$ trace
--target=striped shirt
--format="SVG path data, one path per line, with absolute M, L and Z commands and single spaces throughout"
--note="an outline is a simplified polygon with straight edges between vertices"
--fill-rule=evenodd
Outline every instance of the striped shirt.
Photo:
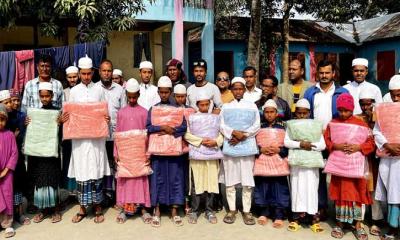
M 39 96 L 39 78 L 36 78 L 31 80 L 26 83 L 25 87 L 21 104 L 21 111 L 26 112 L 28 107 L 29 108 L 41 108 L 42 106 Z M 50 83 L 52 83 L 53 89 L 53 94 L 52 105 L 58 109 L 61 109 L 64 98 L 63 86 L 62 86 L 61 82 L 55 79 L 51 78 Z

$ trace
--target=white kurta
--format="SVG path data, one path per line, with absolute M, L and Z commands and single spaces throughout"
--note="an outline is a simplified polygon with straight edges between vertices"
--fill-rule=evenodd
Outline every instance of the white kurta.
M 353 97 L 354 99 L 354 104 L 355 106 L 353 114 L 355 115 L 363 113 L 362 112 L 359 102 L 359 96 L 362 91 L 368 91 L 372 93 L 376 104 L 380 103 L 383 101 L 381 91 L 379 87 L 373 84 L 366 81 L 364 81 L 360 84 L 355 81 L 345 84 L 344 88 L 346 88 Z
M 210 114 L 214 107 L 221 108 L 222 104 L 221 95 L 219 89 L 215 84 L 208 82 L 203 86 L 198 88 L 195 84 L 193 84 L 187 88 L 187 105 L 188 105 L 193 108 L 197 111 L 198 110 L 197 103 L 197 99 L 199 95 L 204 95 L 208 97 L 211 101 L 209 109 Z
M 232 186 L 239 184 L 243 186 L 254 187 L 255 185 L 253 174 L 253 170 L 255 158 L 255 156 L 237 157 L 231 157 L 225 155 L 222 161 L 219 177 L 220 183 L 224 183 L 227 187 Z M 248 138 L 255 136 L 260 128 L 260 116 L 258 112 L 257 106 L 253 103 L 245 100 L 237 101 L 236 99 L 231 102 L 223 105 L 221 111 L 221 116 L 223 116 L 223 111 L 227 109 L 245 109 L 249 110 L 251 109 L 257 112 L 255 121 L 252 126 L 245 130 L 246 134 Z M 232 138 L 232 133 L 234 129 L 231 128 L 224 123 L 223 117 L 221 117 L 221 132 L 228 141 Z
M 159 103 L 161 100 L 158 94 L 158 88 L 155 86 L 151 84 L 147 84 L 141 83 L 140 86 L 140 96 L 138 100 L 138 104 L 148 110 L 153 106 Z
M 262 90 L 256 87 L 251 91 L 250 91 L 246 89 L 246 90 L 244 94 L 243 99 L 250 102 L 256 102 L 261 98 L 262 94 Z
M 384 201 L 390 204 L 400 204 L 400 157 L 389 157 L 387 158 L 381 158 L 379 166 L 379 172 L 375 194 L 375 199 L 379 201 Z M 383 145 L 388 142 L 380 130 L 379 126 L 376 122 L 373 132 L 375 138 L 375 142 L 379 150 L 383 150 Z
M 111 175 L 110 167 L 108 161 L 105 145 L 105 139 L 77 139 L 72 141 L 72 150 L 70 164 L 68 174 L 68 178 L 76 178 L 77 181 L 84 181 L 101 179 L 106 175 Z M 70 102 L 79 102 L 83 103 L 92 102 L 98 102 L 105 101 L 105 96 L 102 88 L 92 83 L 87 86 L 81 83 L 70 90 Z
M 292 211 L 295 212 L 301 213 L 305 212 L 311 215 L 315 215 L 318 210 L 318 197 L 319 175 L 319 168 L 304 168 L 296 166 L 291 166 L 290 172 L 291 192 L 291 197 Z M 284 143 L 285 147 L 292 149 L 300 149 L 300 142 L 291 140 L 287 132 L 286 133 Z M 326 148 L 326 144 L 322 135 L 320 141 L 312 144 L 317 147 L 311 149 L 314 151 L 322 151 Z

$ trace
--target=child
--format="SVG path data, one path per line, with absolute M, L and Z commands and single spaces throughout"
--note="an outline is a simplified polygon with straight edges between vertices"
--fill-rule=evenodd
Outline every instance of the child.
M 142 206 L 141 213 L 143 222 L 150 225 L 152 216 L 145 210 L 150 207 L 150 200 L 149 183 L 147 175 L 142 177 L 130 178 L 123 178 L 117 177 L 116 195 L 117 199 L 117 205 L 123 207 L 117 218 L 117 223 L 124 223 L 127 219 L 127 214 L 134 214 L 136 210 L 136 206 L 138 205 Z M 116 132 L 121 132 L 135 129 L 146 130 L 147 110 L 139 105 L 137 101 L 140 95 L 139 91 L 140 91 L 139 83 L 134 79 L 129 79 L 126 83 L 126 87 L 127 105 L 119 111 L 117 115 Z M 115 143 L 114 150 L 115 162 L 118 164 L 119 160 Z
M 28 172 L 34 195 L 34 205 L 39 209 L 39 213 L 32 218 L 35 223 L 40 223 L 52 213 L 51 222 L 56 223 L 62 221 L 59 204 L 59 191 L 61 176 L 61 163 L 60 158 L 52 157 L 38 157 L 28 156 Z M 58 109 L 52 105 L 53 90 L 52 92 L 52 84 L 48 82 L 41 82 L 39 85 L 39 96 L 43 109 L 54 110 Z M 27 116 L 26 125 L 30 124 L 30 120 Z M 58 120 L 60 123 L 61 119 Z
M 0 103 L 2 103 L 5 107 L 8 113 L 12 111 L 13 103 L 12 105 L 11 96 L 9 90 L 3 90 L 1 91 L 0 92 Z
M 15 231 L 12 227 L 13 217 L 13 172 L 16 166 L 18 158 L 18 151 L 16 143 L 14 134 L 10 131 L 5 129 L 8 117 L 7 109 L 4 104 L 0 104 L 0 172 L 0 223 L 1 227 L 5 229 L 5 237 L 7 238 L 15 236 Z
M 273 226 L 275 228 L 279 228 L 283 227 L 283 221 L 285 218 L 286 212 L 289 207 L 290 201 L 290 195 L 288 183 L 288 179 L 286 176 L 272 177 L 254 176 L 255 183 L 254 196 L 255 205 L 260 209 L 260 215 L 257 222 L 261 225 L 265 225 L 269 218 L 274 219 Z M 261 123 L 261 128 L 266 128 L 285 129 L 284 125 L 278 118 L 278 107 L 274 100 L 268 99 L 262 108 L 265 121 Z M 269 146 L 267 147 L 261 147 L 260 152 L 268 156 L 279 154 L 282 159 L 287 157 L 288 153 L 287 149 L 284 147 L 279 147 Z
M 26 114 L 20 110 L 20 96 L 18 91 L 13 89 L 9 89 L 10 94 L 12 103 L 12 110 L 13 111 L 9 112 L 8 129 L 13 132 L 16 138 L 17 147 L 18 147 L 19 156 L 16 168 L 14 172 L 14 204 L 16 212 L 15 216 L 21 225 L 26 225 L 30 224 L 30 219 L 24 215 L 23 208 L 23 197 L 26 193 L 26 183 L 27 179 L 26 172 L 25 157 L 22 153 L 22 147 L 25 135 L 25 124 Z
M 372 201 L 368 188 L 368 184 L 366 178 L 350 178 L 332 175 L 329 190 L 329 197 L 334 201 L 336 214 L 336 227 L 334 227 L 331 233 L 332 237 L 337 238 L 342 238 L 344 235 L 343 229 L 346 224 L 351 224 L 355 223 L 355 228 L 354 233 L 357 239 L 365 240 L 368 239 L 368 235 L 362 225 L 362 204 L 369 205 Z M 342 144 L 334 144 L 331 139 L 331 132 L 329 124 L 324 134 L 328 151 L 332 154 L 332 151 L 341 151 L 347 154 L 352 154 L 360 151 L 365 156 L 366 156 L 375 150 L 373 136 L 368 136 L 367 140 L 361 144 L 344 143 Z M 368 128 L 368 125 L 363 121 L 353 116 L 354 104 L 354 99 L 349 93 L 343 93 L 336 99 L 336 104 L 339 114 L 339 118 L 331 120 L 331 123 L 337 123 L 354 124 Z
M 312 219 L 312 224 L 310 228 L 314 233 L 320 233 L 324 231 L 320 224 L 317 216 L 318 208 L 318 197 L 319 175 L 319 168 L 315 167 L 310 167 L 294 166 L 292 165 L 290 170 L 291 188 L 291 201 L 293 216 L 293 221 L 288 225 L 288 230 L 294 232 L 298 231 L 300 228 L 299 221 L 305 221 L 307 217 Z M 307 151 L 311 151 L 322 152 L 326 146 L 321 130 L 320 140 L 316 142 L 303 141 L 299 141 L 295 139 L 291 139 L 287 130 L 284 142 L 285 146 L 290 149 L 299 149 Z M 305 99 L 300 99 L 295 106 L 295 119 L 308 119 L 310 116 L 310 103 Z M 320 153 L 321 157 L 322 160 L 322 154 Z
M 150 177 L 151 204 L 155 209 L 151 225 L 158 228 L 161 224 L 160 215 L 160 205 L 165 205 L 171 208 L 171 219 L 176 226 L 182 226 L 183 224 L 182 218 L 178 214 L 178 210 L 179 206 L 184 204 L 185 199 L 184 188 L 185 183 L 184 174 L 184 160 L 182 156 L 165 156 L 152 154 L 150 158 L 151 162 L 151 166 L 154 172 Z M 181 137 L 185 134 L 187 127 L 185 118 L 178 127 L 173 127 L 166 125 L 152 125 L 152 107 L 148 114 L 147 122 L 146 126 L 149 134 L 170 135 L 174 136 L 176 138 Z M 176 105 L 170 103 L 169 99 L 172 93 L 172 82 L 168 77 L 162 76 L 158 82 L 158 93 L 162 101 L 154 106 L 176 107 Z
M 185 135 L 185 139 L 190 143 L 190 161 L 189 165 L 191 204 L 191 210 L 188 216 L 188 222 L 195 225 L 200 214 L 200 207 L 202 200 L 204 200 L 205 210 L 205 218 L 212 224 L 217 224 L 217 218 L 214 212 L 215 208 L 214 203 L 214 196 L 219 193 L 218 179 L 219 163 L 219 158 L 222 158 L 223 156 L 219 148 L 223 145 L 223 137 L 219 130 L 220 119 L 218 115 L 208 113 L 210 104 L 210 100 L 208 96 L 203 96 L 200 94 L 197 98 L 198 113 L 190 116 L 187 133 Z
M 389 226 L 389 231 L 380 238 L 383 240 L 394 240 L 399 230 L 400 224 L 400 149 L 400 145 L 398 141 L 389 141 L 388 132 L 384 133 L 379 125 L 376 122 L 373 132 L 376 144 L 379 150 L 388 152 L 389 156 L 382 157 L 380 161 L 378 180 L 376 190 L 376 200 L 388 203 L 388 215 L 387 219 Z M 389 82 L 389 88 L 391 100 L 395 104 L 400 104 L 400 75 L 394 75 Z M 394 131 L 398 134 L 398 125 L 395 123 L 393 128 L 387 130 Z M 399 112 L 387 112 L 388 115 L 397 114 Z M 397 139 L 399 135 L 393 134 Z M 378 121 L 379 123 L 379 116 Z

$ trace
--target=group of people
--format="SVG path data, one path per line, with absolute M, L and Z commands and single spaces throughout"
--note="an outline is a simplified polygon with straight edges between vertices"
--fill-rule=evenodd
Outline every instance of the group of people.
M 123 224 L 130 215 L 139 214 L 144 223 L 157 227 L 161 227 L 161 212 L 168 210 L 173 223 L 178 226 L 184 225 L 180 210 L 184 207 L 188 223 L 196 224 L 201 212 L 212 225 L 218 222 L 215 212 L 226 202 L 226 214 L 222 221 L 233 224 L 240 209 L 245 225 L 266 224 L 271 220 L 274 228 L 283 228 L 285 219 L 289 219 L 288 231 L 296 232 L 306 223 L 314 233 L 325 232 L 319 221 L 326 219 L 329 199 L 334 203 L 336 225 L 330 234 L 335 238 L 343 238 L 345 229 L 351 229 L 357 239 L 369 239 L 363 223 L 367 207 L 371 206 L 372 222 L 369 233 L 385 239 L 395 239 L 399 229 L 400 213 L 400 143 L 389 143 L 376 121 L 374 110 L 380 102 L 400 102 L 400 75 L 393 76 L 389 84 L 389 93 L 383 99 L 379 87 L 366 81 L 369 61 L 359 58 L 352 61 L 353 81 L 342 87 L 335 82 L 336 64 L 323 60 L 318 65 L 318 82 L 314 85 L 304 79 L 304 68 L 299 60 L 290 61 L 289 81 L 282 83 L 274 76 L 258 74 L 256 69 L 250 66 L 243 69 L 243 76 L 231 78 L 227 72 L 218 72 L 214 84 L 206 80 L 207 62 L 201 59 L 192 63 L 192 73 L 196 82 L 192 86 L 188 83 L 180 61 L 172 58 L 166 65 L 165 75 L 159 78 L 156 85 L 151 84 L 154 71 L 152 62 L 144 61 L 139 66 L 139 81 L 132 78 L 125 81 L 121 70 L 114 69 L 111 60 L 103 60 L 99 68 L 100 82 L 92 82 L 94 70 L 91 58 L 86 57 L 79 59 L 78 65 L 66 68 L 67 88 L 63 89 L 61 82 L 51 77 L 51 58 L 44 56 L 37 62 L 38 77 L 28 82 L 22 95 L 13 90 L 0 90 L 0 221 L 7 237 L 14 237 L 13 220 L 28 225 L 31 220 L 25 215 L 22 205 L 24 196 L 36 210 L 32 222 L 38 223 L 49 217 L 54 224 L 62 220 L 60 190 L 64 188 L 75 194 L 80 206 L 79 212 L 74 215 L 72 222 L 77 223 L 84 220 L 91 206 L 96 224 L 105 221 L 102 209 L 106 200 L 119 210 L 116 221 Z M 26 111 L 31 108 L 61 111 L 56 122 L 60 127 L 70 120 L 69 112 L 63 111 L 63 103 L 85 103 L 108 102 L 108 115 L 96 120 L 108 122 L 110 135 L 106 138 L 60 140 L 60 157 L 44 157 L 24 156 L 23 151 L 26 127 L 33 123 Z M 131 130 L 147 130 L 149 137 L 168 135 L 187 143 L 190 150 L 179 154 L 149 154 L 145 164 L 152 168 L 152 174 L 132 178 L 118 177 L 120 159 L 114 139 L 114 134 Z M 343 158 L 356 153 L 364 158 L 367 164 L 357 171 L 365 172 L 365 177 L 347 177 L 323 171 L 326 161 L 334 154 Z M 369 130 L 361 142 L 336 142 L 334 124 L 355 126 Z M 155 110 L 161 107 L 187 113 L 177 125 L 155 123 Z M 269 174 L 256 174 L 256 164 L 267 165 L 271 161 Z M 260 133 L 281 133 L 281 140 L 268 138 Z M 385 215 L 390 230 L 386 233 L 381 233 Z M 376 148 L 390 154 L 380 158 L 375 155 Z M 305 123 L 298 128 L 297 123 Z M 272 161 L 278 165 L 271 167 Z M 252 212 L 259 217 L 254 219 Z

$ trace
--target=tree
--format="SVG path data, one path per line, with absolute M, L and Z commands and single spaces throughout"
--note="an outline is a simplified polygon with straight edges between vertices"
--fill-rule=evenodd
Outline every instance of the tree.
M 261 0 L 252 0 L 251 3 L 251 20 L 249 36 L 248 44 L 248 48 L 247 61 L 248 65 L 255 67 L 257 69 L 259 69 L 260 57 L 261 34 Z
M 135 23 L 134 16 L 145 11 L 145 5 L 143 0 L 48 0 L 44 1 L 40 0 L 2 0 L 0 3 L 0 27 L 7 28 L 11 28 L 15 26 L 20 22 L 29 23 L 36 28 L 39 26 L 40 32 L 43 36 L 61 37 L 64 32 L 68 24 L 77 27 L 78 31 L 76 38 L 78 42 L 82 42 L 98 40 L 107 40 L 110 32 L 114 30 L 123 31 L 131 29 Z M 147 0 L 151 3 L 155 0 Z

